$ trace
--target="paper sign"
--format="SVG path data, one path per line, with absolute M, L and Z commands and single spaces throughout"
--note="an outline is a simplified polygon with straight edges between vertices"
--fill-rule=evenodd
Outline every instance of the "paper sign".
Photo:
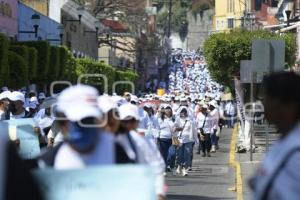
M 35 122 L 30 118 L 26 119 L 21 119 L 9 120 L 1 122 L 7 124 L 8 128 L 8 133 L 11 140 L 14 140 L 19 139 L 20 141 L 20 147 L 19 152 L 20 156 L 24 159 L 31 159 L 39 155 L 40 153 L 40 149 L 38 136 L 34 133 L 34 130 Z
M 48 169 L 33 171 L 36 177 L 43 193 L 45 194 L 46 200 L 114 200 L 156 200 L 155 189 L 155 174 L 153 168 L 135 165 L 124 165 L 122 166 L 96 167 L 92 167 L 76 170 L 58 170 Z

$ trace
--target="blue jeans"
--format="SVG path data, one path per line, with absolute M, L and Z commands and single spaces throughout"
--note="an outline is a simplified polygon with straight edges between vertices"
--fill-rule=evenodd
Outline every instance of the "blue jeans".
M 171 166 L 170 167 L 172 170 L 175 166 L 176 156 L 177 151 L 177 147 L 173 145 L 171 145 L 168 152 L 167 162 L 167 166 Z
M 172 139 L 158 138 L 158 144 L 160 152 L 165 162 L 166 164 L 167 162 L 168 155 L 169 153 L 169 149 L 172 144 Z
M 179 166 L 183 166 L 182 167 L 186 168 L 190 166 L 191 166 L 193 150 L 193 142 L 187 142 L 189 143 L 185 143 L 180 146 L 178 150 L 178 162 Z
M 216 145 L 217 147 L 218 143 L 217 136 L 216 135 L 216 131 L 213 131 L 215 132 L 211 134 L 211 143 L 212 145 Z

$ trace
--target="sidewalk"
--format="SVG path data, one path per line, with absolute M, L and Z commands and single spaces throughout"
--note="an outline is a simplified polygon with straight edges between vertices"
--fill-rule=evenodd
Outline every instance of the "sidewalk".
M 255 143 L 257 148 L 255 149 L 255 153 L 253 153 L 253 160 L 251 163 L 250 158 L 250 152 L 244 153 L 236 153 L 236 160 L 240 163 L 241 167 L 241 172 L 243 184 L 243 200 L 251 200 L 251 191 L 248 185 L 248 181 L 249 179 L 253 174 L 261 162 L 264 157 L 266 153 L 266 141 L 265 132 L 257 132 L 255 135 Z M 272 132 L 274 133 L 269 133 L 270 145 L 275 142 L 278 138 L 280 134 Z
M 232 129 L 224 129 L 221 136 L 220 141 L 220 149 L 217 153 L 213 154 L 211 158 L 206 157 L 204 158 L 194 153 L 193 170 L 187 177 L 178 176 L 180 175 L 174 176 L 168 173 L 167 179 L 167 183 L 169 188 L 168 195 L 168 200 L 236 200 L 236 193 L 227 189 L 231 188 L 235 186 L 235 169 L 229 166 L 229 155 Z

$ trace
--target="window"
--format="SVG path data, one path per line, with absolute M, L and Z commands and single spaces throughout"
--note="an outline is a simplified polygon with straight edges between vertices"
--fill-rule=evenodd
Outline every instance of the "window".
M 228 25 L 228 28 L 232 29 L 233 27 L 234 29 L 234 19 L 233 18 L 229 18 L 227 21 Z

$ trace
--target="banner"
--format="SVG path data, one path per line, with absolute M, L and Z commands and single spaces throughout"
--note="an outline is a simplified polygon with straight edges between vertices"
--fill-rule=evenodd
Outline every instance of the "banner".
M 34 132 L 35 123 L 33 119 L 29 118 L 27 119 L 23 119 L 9 120 L 1 122 L 1 123 L 5 123 L 8 128 L 8 133 L 11 140 L 14 140 L 19 139 L 20 141 L 19 152 L 20 156 L 24 159 L 31 159 L 39 155 L 40 154 L 40 150 L 39 141 L 37 134 L 35 133 Z
M 123 200 L 156 200 L 155 187 L 155 176 L 154 169 L 150 167 L 134 165 L 114 165 L 116 166 L 94 167 L 90 167 L 82 169 L 72 170 L 59 170 L 47 169 L 34 171 L 34 174 L 47 200 Z
M 245 108 L 244 99 L 243 100 L 244 94 L 240 80 L 238 80 L 235 76 L 234 81 L 235 85 L 236 99 L 238 115 L 239 119 L 240 119 L 241 125 L 239 132 L 239 143 L 246 147 L 247 149 L 249 148 L 250 150 L 250 122 L 246 120 Z

